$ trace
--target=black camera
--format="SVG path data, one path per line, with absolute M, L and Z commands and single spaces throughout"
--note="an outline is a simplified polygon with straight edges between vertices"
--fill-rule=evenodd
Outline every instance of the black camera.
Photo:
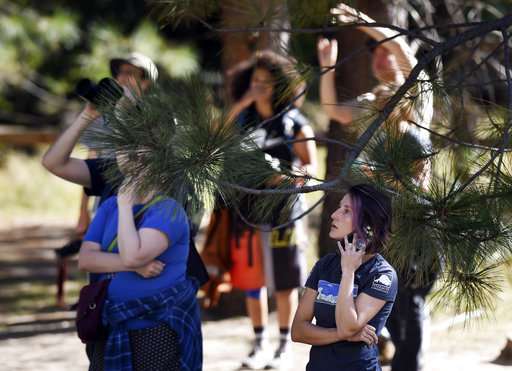
M 123 89 L 114 79 L 106 77 L 102 79 L 96 84 L 89 79 L 85 78 L 80 80 L 77 84 L 75 90 L 76 94 L 87 101 L 97 106 L 108 104 L 115 104 L 123 95 Z

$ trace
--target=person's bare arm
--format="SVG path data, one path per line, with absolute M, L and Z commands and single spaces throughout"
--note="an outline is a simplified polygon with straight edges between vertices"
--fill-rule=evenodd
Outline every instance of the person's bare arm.
M 298 307 L 293 320 L 291 331 L 291 336 L 293 341 L 313 345 L 326 345 L 338 342 L 344 340 L 355 342 L 364 342 L 369 345 L 377 343 L 377 337 L 375 332 L 375 328 L 369 325 L 365 326 L 360 332 L 352 336 L 340 336 L 336 328 L 325 328 L 312 324 L 312 320 L 314 315 L 314 302 L 318 292 L 310 288 L 306 288 L 304 293 L 300 300 Z
M 353 295 L 355 271 L 362 263 L 362 259 L 365 254 L 364 250 L 356 250 L 353 243 L 349 243 L 347 237 L 345 237 L 345 247 L 338 247 L 341 255 L 342 278 L 339 286 L 338 297 L 335 310 L 335 320 L 339 336 L 351 336 L 361 331 L 368 323 L 383 307 L 387 301 L 376 298 L 364 293 L 359 294 L 354 301 Z M 358 239 L 355 233 L 353 239 Z
M 350 107 L 338 103 L 336 94 L 335 75 L 335 69 L 330 67 L 332 67 L 336 64 L 338 51 L 338 45 L 336 39 L 330 40 L 323 38 L 318 41 L 317 47 L 318 51 L 319 64 L 322 69 L 332 68 L 320 76 L 320 99 L 323 109 L 330 118 L 344 125 L 349 125 L 352 121 L 352 111 Z
M 336 309 L 336 322 L 339 336 L 351 336 L 361 331 L 368 323 L 380 310 L 384 306 L 386 302 L 383 300 L 372 297 L 364 293 L 360 294 L 355 301 L 352 297 L 352 291 L 348 292 L 348 287 L 353 289 L 353 285 L 346 285 L 342 278 Z
M 398 66 L 406 79 L 410 72 L 417 62 L 412 50 L 405 40 L 405 36 L 398 36 L 389 41 L 384 42 L 382 46 L 387 48 L 389 52 L 393 54 L 397 60 Z M 364 13 L 353 8 L 345 4 L 341 3 L 335 8 L 331 9 L 331 13 L 337 16 L 340 22 L 345 23 L 376 23 L 373 19 Z M 358 29 L 364 32 L 378 42 L 382 41 L 391 37 L 397 35 L 397 31 L 382 27 L 371 27 L 359 26 Z
M 255 101 L 262 93 L 261 89 L 255 88 L 249 88 L 241 98 L 237 101 L 233 103 L 229 110 L 227 117 L 227 123 L 233 123 L 240 113 L 247 108 L 252 105 Z
M 87 187 L 91 187 L 91 180 L 89 170 L 84 160 L 72 158 L 71 153 L 81 134 L 99 114 L 92 105 L 87 104 L 85 108 L 75 120 L 71 126 L 64 131 L 57 140 L 47 151 L 44 155 L 42 161 L 42 165 L 53 174 L 71 182 Z
M 293 144 L 293 150 L 300 160 L 301 164 L 301 170 L 307 174 L 313 176 L 315 176 L 317 169 L 316 142 L 313 140 L 307 140 L 309 141 L 298 142 Z M 300 139 L 311 138 L 315 136 L 313 130 L 310 125 L 305 125 L 297 135 L 295 139 Z
M 93 273 L 99 273 L 129 271 L 135 272 L 145 278 L 149 278 L 157 276 L 163 271 L 165 264 L 157 260 L 150 261 L 137 267 L 127 267 L 122 261 L 118 254 L 102 252 L 99 244 L 91 241 L 84 241 L 81 246 L 79 254 L 79 269 Z
M 80 236 L 85 234 L 90 223 L 90 215 L 88 206 L 89 202 L 89 196 L 82 190 L 79 219 L 75 228 L 75 233 Z M 89 150 L 87 158 L 90 159 L 97 158 L 97 154 L 94 150 Z
M 137 231 L 132 210 L 134 204 L 135 196 L 134 189 L 125 182 L 120 189 L 117 198 L 117 202 L 119 214 L 118 227 L 118 240 L 119 254 L 124 265 L 128 267 L 137 267 L 147 263 L 163 253 L 168 247 L 170 242 L 166 234 L 159 230 L 154 228 L 146 228 L 142 227 Z
M 343 340 L 338 334 L 336 328 L 324 328 L 311 323 L 314 313 L 314 302 L 318 292 L 310 288 L 306 288 L 304 293 L 300 300 L 299 304 L 292 323 L 291 334 L 292 341 L 313 345 L 325 345 L 334 343 Z
M 77 224 L 75 228 L 75 233 L 79 236 L 81 236 L 85 234 L 90 223 L 90 216 L 88 206 L 88 202 L 89 198 L 86 193 L 82 190 L 81 203 L 80 202 L 79 216 Z

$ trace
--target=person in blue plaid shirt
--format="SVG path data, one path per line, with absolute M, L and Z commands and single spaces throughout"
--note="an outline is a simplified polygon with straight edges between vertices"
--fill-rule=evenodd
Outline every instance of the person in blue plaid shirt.
M 96 342 L 94 354 L 89 370 L 125 371 L 138 370 L 202 370 L 202 343 L 200 318 L 196 295 L 198 287 L 197 280 L 189 279 L 186 272 L 189 249 L 189 225 L 186 213 L 180 204 L 170 198 L 158 197 L 154 194 L 138 195 L 129 184 L 123 184 L 117 196 L 113 196 L 102 203 L 85 236 L 79 257 L 79 267 L 89 272 L 100 273 L 104 278 L 111 277 L 103 313 L 103 321 L 108 327 L 108 339 Z M 117 243 L 110 249 L 111 243 L 117 236 Z

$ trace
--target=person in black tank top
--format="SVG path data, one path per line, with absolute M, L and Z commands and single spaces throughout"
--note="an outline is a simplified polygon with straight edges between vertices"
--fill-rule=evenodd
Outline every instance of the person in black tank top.
M 302 100 L 297 97 L 302 88 L 301 84 L 296 85 L 297 80 L 290 60 L 269 51 L 263 51 L 255 54 L 253 58 L 239 65 L 231 71 L 231 94 L 233 102 L 228 119 L 243 131 L 250 131 L 255 143 L 276 163 L 283 169 L 291 169 L 314 175 L 316 166 L 316 147 L 314 141 L 292 142 L 296 140 L 315 136 L 306 119 L 297 108 Z M 290 351 L 290 328 L 293 311 L 296 306 L 297 290 L 304 282 L 305 260 L 301 246 L 307 242 L 303 228 L 304 220 L 300 220 L 285 228 L 262 234 L 262 245 L 256 248 L 263 248 L 267 280 L 266 286 L 275 288 L 275 293 L 280 331 L 280 342 L 273 355 L 269 350 L 266 332 L 267 318 L 267 300 L 265 287 L 257 287 L 253 290 L 247 290 L 246 304 L 256 337 L 254 347 L 242 365 L 248 369 L 278 368 L 289 363 Z M 301 213 L 304 198 L 299 197 L 291 213 L 290 218 Z M 237 225 L 237 229 L 252 229 L 241 221 Z M 251 209 L 250 196 L 249 201 L 243 203 L 247 212 Z M 271 227 L 278 224 L 278 215 L 274 215 Z M 232 284 L 236 287 L 234 279 Z

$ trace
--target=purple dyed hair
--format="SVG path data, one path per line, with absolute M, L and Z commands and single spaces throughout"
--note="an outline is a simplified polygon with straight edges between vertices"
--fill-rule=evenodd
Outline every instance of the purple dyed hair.
M 354 231 L 357 235 L 358 239 L 363 239 L 366 245 L 366 253 L 375 253 L 381 250 L 389 237 L 391 230 L 392 215 L 391 200 L 387 195 L 368 184 L 358 184 L 349 188 L 348 193 L 351 199 Z

